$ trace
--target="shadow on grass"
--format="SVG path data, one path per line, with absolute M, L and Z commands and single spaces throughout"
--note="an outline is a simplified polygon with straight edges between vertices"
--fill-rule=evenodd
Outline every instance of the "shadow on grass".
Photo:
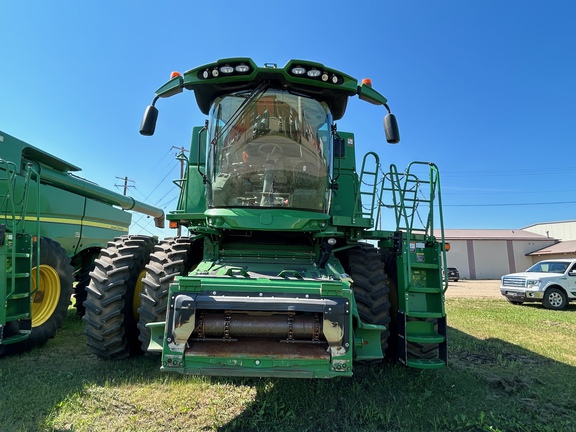
M 417 370 L 386 362 L 380 365 L 355 367 L 355 376 L 350 379 L 314 380 L 277 380 L 253 381 L 258 389 L 258 395 L 254 403 L 240 415 L 217 430 L 222 431 L 272 430 L 277 431 L 314 431 L 318 430 L 347 431 L 576 431 L 574 416 L 576 404 L 571 396 L 576 388 L 575 367 L 555 361 L 499 339 L 480 340 L 450 327 L 449 367 L 438 370 Z
M 189 427 L 195 406 L 188 407 L 192 413 L 169 419 L 153 419 L 146 430 L 288 431 L 523 431 L 574 431 L 573 414 L 576 410 L 572 396 L 576 388 L 576 368 L 539 355 L 499 339 L 480 340 L 450 327 L 449 332 L 449 367 L 438 370 L 416 370 L 389 363 L 373 366 L 356 366 L 354 377 L 328 380 L 229 378 L 211 377 L 204 380 L 203 385 L 210 387 L 238 388 L 244 386 L 255 390 L 256 396 L 239 410 L 240 414 L 223 424 L 216 421 L 210 426 Z M 0 392 L 4 400 L 0 414 L 0 429 L 9 431 L 52 430 L 52 418 L 62 404 L 75 394 L 81 397 L 86 386 L 117 387 L 140 385 L 145 392 L 157 382 L 165 382 L 170 375 L 177 384 L 186 381 L 187 377 L 164 374 L 159 371 L 159 360 L 144 357 L 114 362 L 102 361 L 90 354 L 86 346 L 81 319 L 72 315 L 67 318 L 64 331 L 44 347 L 29 353 L 0 359 Z M 103 392 L 102 399 L 93 398 L 87 409 L 96 411 L 109 409 L 112 403 Z M 108 425 L 87 426 L 72 424 L 59 430 L 114 430 Z M 145 416 L 139 407 L 124 405 L 118 416 Z M 159 399 L 150 403 L 152 410 L 169 412 Z M 174 403 L 185 405 L 185 395 L 179 395 Z M 230 409 L 227 404 L 215 402 L 218 410 Z M 139 430 L 126 426 L 125 430 Z
M 59 330 L 55 338 L 48 341 L 44 346 L 25 353 L 5 356 L 0 358 L 0 394 L 3 400 L 0 416 L 0 431 L 10 431 L 53 430 L 45 425 L 48 417 L 71 394 L 80 393 L 87 383 L 93 383 L 104 386 L 110 381 L 119 380 L 133 380 L 137 377 L 146 377 L 152 380 L 160 377 L 158 360 L 144 357 L 113 362 L 103 361 L 92 355 L 87 348 L 81 318 L 71 309 L 64 321 L 63 328 Z

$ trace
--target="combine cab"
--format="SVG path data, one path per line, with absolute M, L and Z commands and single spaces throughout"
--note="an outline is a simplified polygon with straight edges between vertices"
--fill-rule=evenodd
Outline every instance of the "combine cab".
M 356 161 L 354 134 L 337 130 L 335 121 L 343 117 L 350 96 L 388 109 L 384 124 L 388 143 L 398 143 L 399 135 L 396 119 L 389 111 L 386 99 L 370 86 L 343 73 L 309 61 L 292 60 L 282 69 L 270 63 L 261 68 L 248 58 L 224 59 L 177 75 L 159 89 L 141 124 L 142 135 L 153 135 L 158 114 L 156 101 L 192 89 L 201 112 L 209 117 L 204 126 L 195 127 L 184 179 L 177 181 L 181 191 L 178 208 L 166 216 L 173 228 L 186 227 L 191 236 L 167 239 L 156 246 L 145 267 L 137 326 L 141 349 L 162 355 L 162 370 L 203 375 L 260 376 L 323 378 L 352 375 L 355 362 L 376 362 L 387 356 L 413 367 L 436 368 L 446 365 L 446 324 L 443 293 L 447 285 L 442 276 L 443 236 L 434 237 L 434 216 L 441 208 L 433 202 L 440 194 L 438 171 L 434 164 L 416 163 L 400 174 L 393 165 L 383 172 L 378 155 L 373 152 Z M 113 325 L 87 328 L 91 348 L 104 359 L 129 355 L 129 321 L 118 321 Z M 88 310 L 102 310 L 113 298 L 102 291 L 87 298 Z M 376 222 L 384 219 L 386 210 L 392 210 L 390 231 L 377 229 Z M 121 329 L 109 337 L 109 328 Z M 414 173 L 424 171 L 424 179 Z

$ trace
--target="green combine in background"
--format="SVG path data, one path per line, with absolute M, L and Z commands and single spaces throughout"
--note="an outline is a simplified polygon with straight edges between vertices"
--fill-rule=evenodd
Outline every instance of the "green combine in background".
M 145 241 L 150 244 L 153 239 L 127 235 L 132 215 L 122 209 L 132 210 L 156 217 L 156 226 L 164 226 L 164 215 L 162 210 L 108 190 L 75 175 L 79 168 L 29 144 L 0 131 L 0 296 L 2 300 L 0 307 L 0 355 L 21 352 L 42 344 L 54 336 L 68 310 L 74 288 L 78 314 L 84 314 L 83 303 L 95 260 L 103 248 L 107 248 L 109 240 L 118 237 L 124 242 Z
M 378 155 L 372 151 L 356 161 L 354 134 L 337 130 L 335 121 L 344 117 L 348 99 L 354 96 L 389 111 L 383 122 L 388 143 L 399 143 L 398 127 L 385 99 L 369 84 L 315 62 L 291 59 L 283 68 L 271 63 L 259 67 L 249 58 L 230 58 L 177 74 L 157 90 L 153 104 L 147 108 L 140 131 L 144 135 L 153 135 L 158 114 L 156 101 L 192 89 L 201 112 L 209 117 L 204 126 L 195 127 L 184 177 L 176 182 L 181 190 L 177 209 L 166 215 L 172 228 L 186 227 L 190 235 L 161 240 L 150 255 L 144 242 L 129 249 L 115 243 L 101 253 L 88 288 L 85 319 L 88 343 L 94 354 L 107 359 L 123 358 L 143 350 L 161 355 L 161 370 L 203 375 L 326 378 L 352 375 L 355 362 L 377 362 L 387 357 L 417 368 L 438 368 L 446 365 L 447 354 L 444 292 L 448 284 L 442 273 L 445 260 L 438 169 L 433 163 L 414 162 L 402 173 L 393 165 L 384 172 Z M 139 293 L 140 306 L 135 315 L 129 307 Z M 388 231 L 381 229 L 381 220 L 394 227 Z M 441 220 L 435 231 L 434 218 Z

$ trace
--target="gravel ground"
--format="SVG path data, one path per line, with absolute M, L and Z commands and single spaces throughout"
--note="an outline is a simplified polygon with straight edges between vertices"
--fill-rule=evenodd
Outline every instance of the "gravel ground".
M 504 298 L 500 293 L 499 289 L 500 285 L 500 279 L 496 280 L 460 280 L 457 282 L 449 282 L 448 289 L 445 294 L 446 298 L 464 298 L 468 297 L 479 298 Z

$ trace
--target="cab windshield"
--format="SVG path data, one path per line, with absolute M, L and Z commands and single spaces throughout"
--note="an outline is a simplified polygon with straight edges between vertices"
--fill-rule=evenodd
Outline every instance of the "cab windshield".
M 276 89 L 228 95 L 215 101 L 212 107 L 208 140 L 207 163 L 208 178 L 207 199 L 208 207 L 276 207 L 308 210 L 326 212 L 328 198 L 328 182 L 331 156 L 330 135 L 332 117 L 327 105 L 307 97 Z

